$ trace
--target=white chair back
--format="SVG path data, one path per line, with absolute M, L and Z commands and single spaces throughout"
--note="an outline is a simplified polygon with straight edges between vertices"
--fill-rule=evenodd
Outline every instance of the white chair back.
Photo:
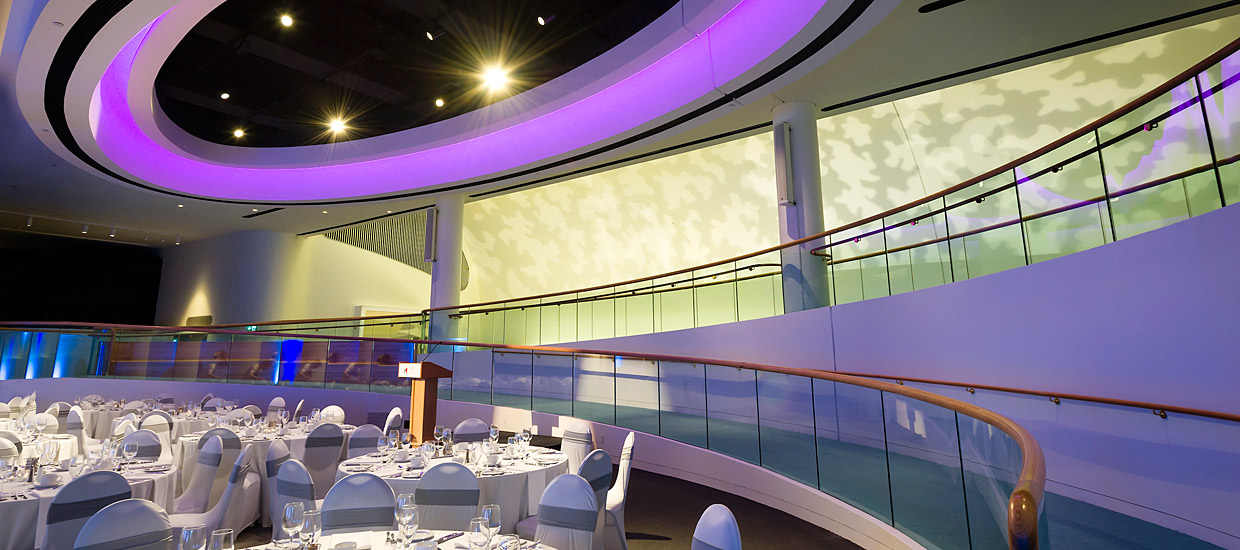
M 263 411 L 258 406 L 251 404 L 242 407 L 242 409 L 251 413 L 251 418 L 257 418 L 262 417 Z
M 627 542 L 624 524 L 624 508 L 627 497 L 627 490 L 635 441 L 635 432 L 630 432 L 626 437 L 623 447 L 615 483 L 607 494 L 604 516 L 603 542 L 605 550 L 627 550 Z
M 394 510 L 395 506 L 395 496 L 390 486 L 381 478 L 371 473 L 358 473 L 346 477 L 337 482 L 327 494 L 323 502 L 321 517 L 323 535 L 376 530 L 391 530 L 395 522 Z
M 196 464 L 192 473 L 191 480 L 182 495 L 175 499 L 173 509 L 174 513 L 201 513 L 206 511 L 208 507 L 214 480 L 222 462 L 223 445 L 222 438 L 217 435 L 204 435 L 201 440 Z
M 84 432 L 84 424 L 81 412 L 76 409 L 70 411 L 66 425 L 66 432 L 77 440 L 79 453 L 86 455 L 91 446 L 99 445 L 97 441 L 87 437 Z
M 0 437 L 0 459 L 17 459 L 20 455 L 20 451 L 17 446 L 13 442 L 6 438 Z M 10 432 L 1 432 L 5 434 Z
M 290 418 L 295 421 L 298 418 L 303 414 L 303 407 L 305 402 L 304 398 L 298 402 L 297 406 L 294 411 L 293 414 Z
M 212 412 L 220 410 L 222 408 L 224 401 L 222 398 L 212 398 L 205 402 L 202 408 L 203 411 L 212 411 Z
M 279 413 L 286 410 L 286 403 L 283 397 L 275 397 L 270 402 L 267 410 L 266 417 L 267 420 L 277 420 L 279 417 Z
M 145 416 L 140 425 L 141 430 L 148 430 L 152 432 L 157 436 L 162 447 L 161 453 L 157 460 L 162 461 L 171 461 L 173 457 L 171 437 L 171 422 L 167 419 L 171 416 L 162 411 L 153 411 Z
M 463 530 L 468 528 L 471 519 L 477 516 L 480 494 L 477 478 L 467 467 L 457 463 L 441 463 L 430 468 L 424 475 L 415 489 L 415 501 L 418 506 L 420 528 L 436 530 Z
M 574 421 L 563 432 L 561 449 L 567 455 L 569 472 L 576 472 L 587 455 L 595 449 L 590 425 L 580 421 Z
M 305 510 L 316 510 L 315 490 L 314 483 L 304 464 L 295 459 L 288 459 L 279 466 L 277 475 L 272 477 L 275 481 L 275 487 L 271 501 L 270 516 L 272 520 L 273 540 L 287 539 L 287 534 L 283 529 L 281 518 L 286 504 L 294 502 L 302 502 Z
M 339 424 L 320 424 L 307 436 L 303 458 L 303 462 L 313 479 L 316 490 L 316 496 L 325 496 L 335 480 L 338 465 L 344 444 L 344 434 Z
M 152 410 L 142 415 L 139 420 L 138 425 L 141 429 L 146 429 L 146 423 L 151 417 L 156 416 L 163 417 L 166 421 L 168 426 L 172 427 L 174 420 L 171 414 L 162 410 Z
M 108 505 L 90 518 L 82 528 L 74 544 L 74 550 L 172 550 L 174 533 L 167 514 L 151 501 L 130 498 Z
M 212 393 L 208 393 L 201 399 L 199 405 L 203 406 L 205 407 L 207 403 L 211 401 L 214 397 Z
M 609 453 L 602 449 L 596 449 L 589 454 L 579 467 L 577 474 L 588 482 L 595 493 L 596 503 L 598 507 L 596 521 L 596 527 L 594 531 L 594 550 L 602 550 L 603 545 L 604 510 L 612 473 L 612 462 Z
M 252 422 L 255 417 L 252 411 L 244 408 L 240 409 L 236 409 L 228 413 L 227 417 L 226 417 L 229 422 L 234 425 L 238 424 L 247 425 Z
M 113 436 L 122 438 L 137 430 L 134 422 L 126 419 L 120 422 L 113 431 Z
M 11 414 L 9 405 L 6 403 L 0 402 L 0 420 L 8 420 Z
M 67 420 L 68 414 L 71 408 L 71 405 L 65 402 L 55 402 L 49 409 L 48 413 L 57 417 L 58 425 L 58 433 L 62 434 L 67 433 Z M 50 409 L 55 408 L 54 412 Z
M 277 477 L 280 467 L 291 458 L 291 453 L 286 443 L 281 439 L 274 439 L 268 448 L 265 459 L 261 467 L 266 486 L 261 487 L 260 510 L 271 510 L 271 503 L 275 497 L 276 491 Z M 268 516 L 273 518 L 279 516 Z
M 80 532 L 90 517 L 112 503 L 131 498 L 131 489 L 124 477 L 118 473 L 110 471 L 96 471 L 84 475 L 71 481 L 55 494 L 48 508 L 45 518 L 45 527 L 46 537 L 41 550 L 71 550 Z
M 0 431 L 0 438 L 9 442 L 13 445 L 19 455 L 23 447 L 21 439 L 16 433 L 10 431 Z
M 558 550 L 588 550 L 592 548 L 594 534 L 597 522 L 597 504 L 594 492 L 587 481 L 577 475 L 565 474 L 557 477 L 546 487 L 539 503 L 535 539 Z
M 239 499 L 250 498 L 258 499 L 257 489 L 251 494 L 242 495 L 242 487 L 253 487 L 258 481 L 258 472 L 251 472 L 251 455 L 253 451 L 253 445 L 246 445 L 238 455 L 228 474 L 225 489 L 220 498 L 205 514 L 195 514 L 175 515 L 171 517 L 174 527 L 202 524 L 208 534 L 217 529 L 232 528 L 237 531 L 253 522 L 256 517 L 242 518 L 235 517 L 245 509 L 256 511 L 257 506 L 243 506 Z
M 8 402 L 8 406 L 10 413 L 10 418 L 16 420 L 22 417 L 22 412 L 23 399 L 20 397 L 14 397 Z
M 200 454 L 207 439 L 212 436 L 218 436 L 222 443 L 222 450 L 218 464 L 225 465 L 214 473 L 214 477 L 207 506 L 211 507 L 218 501 L 226 486 L 229 472 L 226 465 L 233 463 L 242 449 L 241 441 L 235 432 L 226 428 L 214 428 L 204 433 L 199 442 L 199 448 Z M 197 471 L 190 482 L 196 481 Z
M 160 439 L 153 430 L 137 430 L 125 436 L 122 440 L 122 446 L 130 443 L 134 443 L 138 446 L 136 458 L 139 460 L 147 460 L 156 461 L 160 459 L 163 449 Z
M 352 458 L 374 452 L 378 451 L 378 440 L 383 434 L 376 425 L 366 424 L 357 428 L 350 436 L 348 442 L 347 457 Z
M 336 405 L 331 405 L 324 408 L 320 413 L 320 419 L 324 422 L 339 424 L 345 423 L 345 414 L 342 408 Z
M 394 430 L 401 431 L 403 432 L 404 428 L 404 423 L 402 409 L 399 407 L 393 407 L 389 413 L 385 422 L 383 430 L 383 434 L 387 434 Z
M 739 529 L 735 518 L 727 507 L 721 504 L 713 504 L 704 511 L 695 528 L 691 545 L 691 550 L 742 550 Z
M 469 418 L 459 423 L 453 431 L 452 438 L 454 442 L 466 442 L 468 443 L 486 441 L 489 437 L 490 426 L 478 418 Z
M 41 433 L 50 434 L 54 434 L 58 432 L 59 428 L 59 423 L 56 416 L 48 413 L 37 413 L 33 418 L 36 430 Z

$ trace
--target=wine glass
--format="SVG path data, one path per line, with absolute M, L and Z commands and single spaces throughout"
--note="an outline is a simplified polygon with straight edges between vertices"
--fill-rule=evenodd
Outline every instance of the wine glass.
M 481 513 L 481 517 L 485 519 L 488 530 L 488 541 L 493 538 L 498 534 L 501 527 L 501 510 L 499 504 L 488 504 L 482 507 Z
M 497 444 L 499 439 L 500 431 L 498 426 L 494 424 L 490 426 L 489 437 L 490 441 L 493 446 Z
M 277 415 L 279 420 L 282 427 L 286 425 L 288 422 L 290 414 L 288 410 L 280 410 Z
M 42 444 L 40 448 L 40 460 L 45 465 L 50 465 L 57 464 L 60 451 L 60 444 L 54 441 L 47 441 Z
M 4 485 L 11 477 L 20 460 L 20 457 L 7 457 L 5 458 L 0 458 L 0 501 L 5 499 Z
M 303 522 L 300 534 L 300 540 L 303 547 L 308 548 L 317 542 L 322 530 L 321 511 L 317 510 L 308 510 L 303 512 Z
M 225 528 L 212 531 L 209 543 L 208 550 L 234 550 L 235 539 L 234 530 Z
M 470 550 L 483 550 L 487 548 L 490 537 L 486 518 L 478 517 L 472 519 L 466 533 L 468 544 Z
M 281 520 L 283 529 L 288 537 L 288 546 L 296 546 L 299 534 L 304 522 L 304 504 L 301 502 L 290 502 L 285 505 Z
M 401 448 L 401 434 L 399 430 L 390 430 L 387 435 L 389 442 L 389 444 L 393 446 L 394 450 Z
M 514 535 L 501 535 L 494 545 L 495 550 L 518 550 L 521 546 L 521 542 L 518 536 Z
M 205 525 L 198 525 L 183 527 L 178 544 L 178 550 L 203 550 L 206 544 L 206 538 Z
M 444 432 L 445 428 L 441 425 L 435 425 L 433 433 L 434 437 L 437 442 L 442 443 L 444 436 Z
M 123 455 L 126 461 L 126 470 L 128 470 L 129 465 L 137 455 L 138 451 L 138 444 L 132 441 L 124 443 L 122 450 Z
M 415 537 L 419 522 L 417 506 L 412 501 L 408 501 L 398 506 L 396 510 L 396 518 L 402 539 L 402 546 L 407 548 Z
M 309 418 L 306 416 L 300 416 L 297 421 L 299 426 L 303 433 L 308 433 L 309 429 Z
M 381 435 L 376 438 L 376 447 L 378 452 L 382 458 L 382 462 L 386 463 L 388 460 L 388 454 L 389 449 L 387 439 L 387 437 Z

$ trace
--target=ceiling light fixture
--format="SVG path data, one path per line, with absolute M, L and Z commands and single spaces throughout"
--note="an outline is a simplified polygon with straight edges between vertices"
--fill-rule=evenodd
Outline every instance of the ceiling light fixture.
M 87 234 L 89 226 L 88 224 L 84 224 L 81 231 L 82 234 Z
M 425 36 L 429 39 L 427 40 L 433 41 L 443 36 L 445 33 L 444 31 L 437 29 L 434 30 L 426 31 Z
M 555 15 L 553 14 L 544 18 L 541 16 L 537 17 L 537 22 L 540 26 L 544 26 L 549 23 L 555 19 Z
M 178 204 L 177 207 L 180 208 L 184 208 L 184 205 L 182 204 Z
M 116 236 L 116 228 L 114 227 L 110 230 L 109 237 L 115 238 Z
M 329 123 L 329 129 L 334 133 L 339 133 L 347 129 L 343 120 L 339 118 L 334 118 Z
M 327 210 L 323 210 L 322 213 L 323 214 L 327 214 L 328 212 Z
M 245 132 L 241 129 L 235 129 L 233 132 L 233 136 L 236 138 L 240 138 L 244 136 Z
M 223 100 L 227 100 L 231 98 L 230 93 L 226 92 L 220 94 L 220 98 Z
M 181 240 L 179 235 L 180 234 L 176 235 L 175 242 L 176 245 L 180 245 L 181 244 Z
M 257 212 L 260 210 L 257 208 L 252 208 L 252 212 Z
M 26 222 L 26 227 L 31 227 L 33 222 L 33 218 L 31 217 L 27 217 Z
M 481 77 L 485 86 L 494 92 L 504 90 L 507 86 L 509 81 L 508 72 L 499 66 L 493 66 L 485 69 Z
M 434 103 L 436 107 L 443 107 L 445 103 L 443 99 L 439 98 L 437 98 Z
M 291 27 L 293 24 L 293 20 L 291 16 L 287 14 L 285 14 L 280 17 L 280 22 L 283 26 L 287 27 Z

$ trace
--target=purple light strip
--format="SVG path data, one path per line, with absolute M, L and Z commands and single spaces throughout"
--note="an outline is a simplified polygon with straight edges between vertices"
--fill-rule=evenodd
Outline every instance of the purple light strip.
M 131 69 L 149 34 L 164 20 L 162 14 L 132 38 L 111 62 L 100 81 L 97 110 L 99 117 L 95 139 L 103 154 L 123 170 L 154 185 L 191 194 L 240 200 L 273 201 L 321 200 L 383 194 L 459 181 L 501 172 L 579 149 L 632 130 L 715 92 L 716 82 L 722 84 L 753 68 L 799 32 L 823 7 L 827 0 L 743 0 L 703 33 L 690 39 L 674 51 L 615 84 L 588 97 L 544 115 L 475 138 L 378 159 L 310 167 L 280 168 L 224 165 L 181 156 L 160 146 L 139 128 L 127 98 L 128 86 L 152 83 L 130 83 Z

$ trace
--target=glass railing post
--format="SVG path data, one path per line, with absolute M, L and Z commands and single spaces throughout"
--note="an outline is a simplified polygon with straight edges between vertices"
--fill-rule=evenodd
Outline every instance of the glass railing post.
M 1013 190 L 1015 194 L 1016 207 L 1017 211 L 1017 223 L 1020 229 L 1021 239 L 1024 255 L 1025 265 L 1031 265 L 1031 261 L 1029 247 L 1029 242 L 1021 202 L 1020 187 L 1020 183 L 1015 167 L 1012 171 Z

